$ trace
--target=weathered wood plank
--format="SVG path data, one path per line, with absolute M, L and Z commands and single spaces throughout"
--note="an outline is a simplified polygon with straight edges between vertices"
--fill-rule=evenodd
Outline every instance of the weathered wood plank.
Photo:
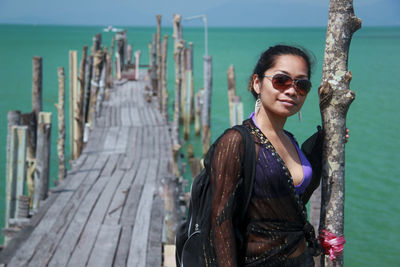
M 108 159 L 107 163 L 102 170 L 101 175 L 102 176 L 106 176 L 111 177 L 113 173 L 117 167 L 117 165 L 119 162 L 120 154 L 113 154 L 109 156 L 109 161 Z
M 122 212 L 124 206 L 132 183 L 138 170 L 137 169 L 139 165 L 137 162 L 132 169 L 125 173 L 123 178 L 116 191 L 114 195 L 111 203 L 107 211 L 104 223 L 105 224 L 115 225 L 119 223 Z
M 55 242 L 45 251 L 41 248 L 42 253 L 37 252 L 31 261 L 29 266 L 52 266 L 56 267 L 65 266 L 73 249 L 76 244 L 89 216 L 91 211 L 101 192 L 109 180 L 108 177 L 100 177 L 81 202 L 77 211 L 71 222 L 69 224 L 65 233 L 57 232 L 59 233 L 49 233 L 50 240 L 46 241 L 47 244 Z
M 132 231 L 133 227 L 128 225 L 129 226 L 122 226 L 122 231 L 117 250 L 114 262 L 114 266 L 118 267 L 121 266 L 127 266 L 127 262 L 132 235 Z
M 144 186 L 142 195 L 139 204 L 132 236 L 134 237 L 131 242 L 130 250 L 128 260 L 128 266 L 145 266 L 146 264 L 147 252 L 148 236 L 150 225 L 150 217 L 151 213 L 149 212 L 151 209 L 153 201 L 153 197 L 155 189 L 157 172 L 158 166 L 158 161 L 155 159 L 149 159 L 149 168 L 148 172 L 146 176 L 146 182 Z
M 130 127 L 129 129 L 128 142 L 126 146 L 126 154 L 122 157 L 121 162 L 118 166 L 119 169 L 123 170 L 127 170 L 131 168 L 132 168 L 134 161 L 136 161 L 136 158 L 133 152 L 135 150 L 137 137 L 138 132 L 138 128 L 136 127 Z
M 116 170 L 100 196 L 81 235 L 80 239 L 73 252 L 67 266 L 74 266 L 72 267 L 84 266 L 88 260 L 99 231 L 101 224 L 103 221 L 108 207 L 114 194 L 116 189 L 119 184 L 124 172 Z
M 119 153 L 124 153 L 124 155 L 127 148 L 129 139 L 129 128 L 127 127 L 121 127 L 119 132 L 118 135 L 117 141 L 115 146 L 115 150 Z
M 161 198 L 159 194 L 156 194 L 151 210 L 151 215 L 149 232 L 148 241 L 147 253 L 146 266 L 161 266 L 162 262 L 162 230 L 164 218 L 164 202 Z
M 49 231 L 56 222 L 60 215 L 63 209 L 60 208 L 70 201 L 71 198 L 74 194 L 78 187 L 86 177 L 90 173 L 81 171 L 75 173 L 73 177 L 68 177 L 64 180 L 66 184 L 62 190 L 56 193 L 59 195 L 43 217 L 41 221 L 33 231 L 29 237 L 19 249 L 11 260 L 8 266 L 23 266 L 28 263 L 29 259 L 34 255 L 36 247 L 38 246 L 43 237 L 43 234 Z M 89 168 L 95 164 L 97 159 L 96 157 L 91 157 L 86 160 L 86 163 Z
M 128 198 L 122 212 L 120 223 L 123 226 L 130 225 L 134 225 L 137 212 L 137 208 L 139 204 L 142 192 L 143 186 L 149 166 L 149 159 L 141 159 L 140 162 L 138 171 L 136 175 L 133 183 L 129 190 Z
M 105 151 L 114 150 L 115 150 L 116 142 L 117 144 L 118 133 L 120 130 L 120 128 L 118 127 L 108 127 L 107 130 L 106 139 L 105 137 L 104 145 L 100 143 L 97 145 L 103 146 Z
M 107 267 L 112 266 L 115 252 L 117 248 L 118 241 L 120 237 L 121 227 L 120 225 L 102 225 L 88 263 L 86 266 L 89 267 Z

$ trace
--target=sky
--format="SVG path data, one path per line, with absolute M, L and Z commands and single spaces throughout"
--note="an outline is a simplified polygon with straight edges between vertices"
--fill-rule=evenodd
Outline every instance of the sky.
M 37 24 L 66 25 L 103 25 L 126 26 L 154 26 L 156 22 L 155 15 L 161 13 L 163 26 L 171 26 L 173 13 L 177 13 L 185 17 L 203 14 L 207 15 L 208 26 L 214 27 L 318 27 L 327 25 L 329 8 L 329 0 L 70 0 L 66 1 L 56 0 L 0 0 L 0 24 Z M 355 13 L 363 22 L 363 26 L 400 26 L 400 0 L 353 0 Z M 198 26 L 202 25 L 202 21 L 191 21 L 189 25 Z

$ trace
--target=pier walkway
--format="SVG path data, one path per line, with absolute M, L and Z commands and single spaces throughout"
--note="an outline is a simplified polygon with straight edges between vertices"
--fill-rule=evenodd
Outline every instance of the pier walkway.
M 103 102 L 87 144 L 81 156 L 73 162 L 65 180 L 58 186 L 52 189 L 49 197 L 41 206 L 40 210 L 31 220 L 29 225 L 23 228 L 0 254 L 0 266 L 14 267 L 27 266 L 37 267 L 42 266 L 97 266 L 162 266 L 162 236 L 164 217 L 164 201 L 161 194 L 162 181 L 172 177 L 171 143 L 167 125 L 156 107 L 157 101 L 148 102 L 146 87 L 151 85 L 146 81 L 127 81 L 113 87 L 109 99 Z

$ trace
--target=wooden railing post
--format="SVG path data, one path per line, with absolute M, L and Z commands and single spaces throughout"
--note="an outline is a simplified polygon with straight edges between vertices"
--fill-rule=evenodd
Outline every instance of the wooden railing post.
M 75 141 L 76 139 L 77 123 L 75 119 L 77 116 L 76 112 L 76 108 L 77 88 L 78 83 L 77 56 L 77 51 L 72 49 L 69 53 L 69 121 L 70 129 L 69 127 L 70 136 L 69 141 L 70 139 L 70 155 L 71 159 L 77 158 L 77 145 Z
M 64 68 L 60 67 L 58 69 L 59 97 L 58 98 L 58 103 L 55 104 L 58 112 L 58 138 L 57 142 L 58 162 L 58 177 L 61 182 L 66 176 L 65 157 L 65 110 L 64 106 L 65 98 L 65 77 Z M 82 79 L 81 82 L 82 84 Z
M 139 80 L 139 68 L 140 62 L 141 50 L 137 50 L 139 51 L 136 51 L 134 55 L 135 57 L 135 80 Z
M 51 138 L 51 113 L 47 112 L 41 112 L 39 114 L 37 136 L 36 160 L 35 181 L 35 187 L 33 203 L 33 208 L 35 212 L 40 206 L 40 201 L 44 200 L 47 196 L 49 187 L 50 156 Z
M 161 92 L 162 98 L 162 106 L 161 113 L 167 122 L 168 120 L 168 102 L 167 81 L 167 57 L 168 41 L 168 37 L 169 36 L 165 35 L 164 36 L 162 47 L 162 51 L 161 72 L 161 82 L 162 88 Z
M 15 189 L 13 185 L 13 178 L 15 171 L 14 165 L 15 161 L 15 148 L 14 133 L 13 126 L 20 125 L 21 121 L 21 115 L 20 111 L 9 111 L 7 116 L 8 122 L 7 145 L 7 153 L 6 158 L 7 156 L 6 169 L 6 208 L 5 223 L 5 227 L 8 227 L 8 222 L 9 218 L 13 218 L 15 211 L 15 204 L 12 203 L 15 201 Z
M 202 108 L 202 116 L 201 120 L 202 124 L 202 141 L 203 155 L 205 155 L 209 149 L 211 137 L 210 122 L 211 105 L 212 85 L 212 57 L 204 55 L 204 88 Z

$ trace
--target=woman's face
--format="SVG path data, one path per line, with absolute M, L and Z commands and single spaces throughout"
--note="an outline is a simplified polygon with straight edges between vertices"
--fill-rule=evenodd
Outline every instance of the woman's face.
M 268 114 L 281 116 L 284 117 L 288 117 L 298 112 L 301 108 L 306 98 L 306 95 L 303 96 L 296 91 L 293 84 L 287 89 L 279 90 L 273 87 L 272 82 L 272 78 L 268 77 L 256 77 L 253 82 L 253 87 L 255 91 L 261 98 L 262 107 Z M 281 55 L 276 58 L 274 66 L 264 72 L 264 75 L 272 76 L 281 73 L 288 75 L 293 79 L 308 79 L 308 70 L 306 62 L 302 57 L 295 55 Z

